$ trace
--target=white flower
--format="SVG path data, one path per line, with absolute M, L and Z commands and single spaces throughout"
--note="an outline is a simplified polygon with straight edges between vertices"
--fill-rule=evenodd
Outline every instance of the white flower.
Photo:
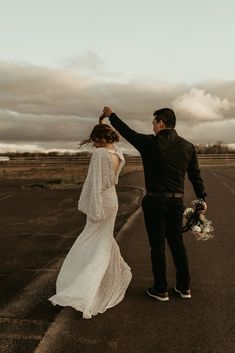
M 196 233 L 201 232 L 201 228 L 197 225 L 196 225 L 191 228 L 192 232 L 198 232 Z

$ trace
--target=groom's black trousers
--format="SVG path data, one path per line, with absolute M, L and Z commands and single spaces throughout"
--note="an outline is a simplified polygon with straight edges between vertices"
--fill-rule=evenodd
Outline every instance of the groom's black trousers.
M 184 290 L 189 289 L 189 284 L 190 280 L 186 250 L 183 243 L 182 232 L 182 218 L 184 210 L 183 198 L 150 196 L 148 194 L 143 197 L 142 206 L 144 214 L 145 224 L 148 234 L 151 251 L 152 269 L 155 281 L 154 285 L 157 291 L 162 292 L 167 292 L 166 266 L 165 251 L 165 238 L 166 238 L 171 251 L 176 269 L 176 284 L 179 289 Z

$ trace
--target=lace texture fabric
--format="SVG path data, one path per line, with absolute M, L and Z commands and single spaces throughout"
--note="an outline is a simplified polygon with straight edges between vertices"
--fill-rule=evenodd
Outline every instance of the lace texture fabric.
M 113 236 L 114 225 L 118 208 L 118 201 L 115 186 L 117 184 L 119 175 L 122 168 L 125 163 L 123 155 L 117 145 L 113 145 L 114 149 L 113 151 L 102 148 L 95 149 L 92 155 L 86 180 L 85 180 L 78 204 L 78 209 L 87 215 L 86 226 L 76 240 L 65 259 L 59 273 L 56 283 L 56 294 L 48 299 L 55 305 L 70 306 L 83 313 L 83 318 L 88 319 L 97 314 L 102 313 L 108 309 L 118 304 L 124 297 L 127 288 L 132 278 L 130 267 L 126 263 L 122 257 L 118 246 Z M 111 152 L 115 154 L 120 158 L 120 164 L 116 173 L 112 164 Z

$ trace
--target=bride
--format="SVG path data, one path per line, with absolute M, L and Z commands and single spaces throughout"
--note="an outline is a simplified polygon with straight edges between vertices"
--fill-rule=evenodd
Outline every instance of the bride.
M 94 127 L 90 135 L 90 138 L 82 143 L 93 143 L 94 149 L 92 154 L 86 179 L 84 183 L 78 204 L 78 209 L 87 215 L 86 224 L 84 229 L 78 237 L 70 250 L 63 263 L 56 282 L 56 294 L 49 298 L 53 305 L 70 306 L 83 313 L 83 318 L 89 319 L 98 313 L 102 313 L 121 302 L 132 277 L 130 268 L 125 262 L 122 257 L 118 246 L 113 236 L 114 224 L 118 208 L 118 201 L 115 186 L 118 182 L 119 174 L 125 162 L 123 155 L 116 144 L 119 140 L 118 134 L 108 125 L 101 123 Z

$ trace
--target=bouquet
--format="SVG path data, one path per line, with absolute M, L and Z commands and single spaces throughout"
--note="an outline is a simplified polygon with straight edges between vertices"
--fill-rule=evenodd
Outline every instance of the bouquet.
M 195 200 L 193 201 L 192 202 L 192 208 L 189 208 L 185 209 L 183 216 L 183 227 L 182 232 L 185 232 L 189 230 L 191 231 L 196 239 L 197 240 L 202 240 L 204 241 L 214 237 L 212 233 L 214 229 L 210 220 L 206 219 L 205 215 L 199 212 L 204 209 L 204 201 L 202 200 Z

